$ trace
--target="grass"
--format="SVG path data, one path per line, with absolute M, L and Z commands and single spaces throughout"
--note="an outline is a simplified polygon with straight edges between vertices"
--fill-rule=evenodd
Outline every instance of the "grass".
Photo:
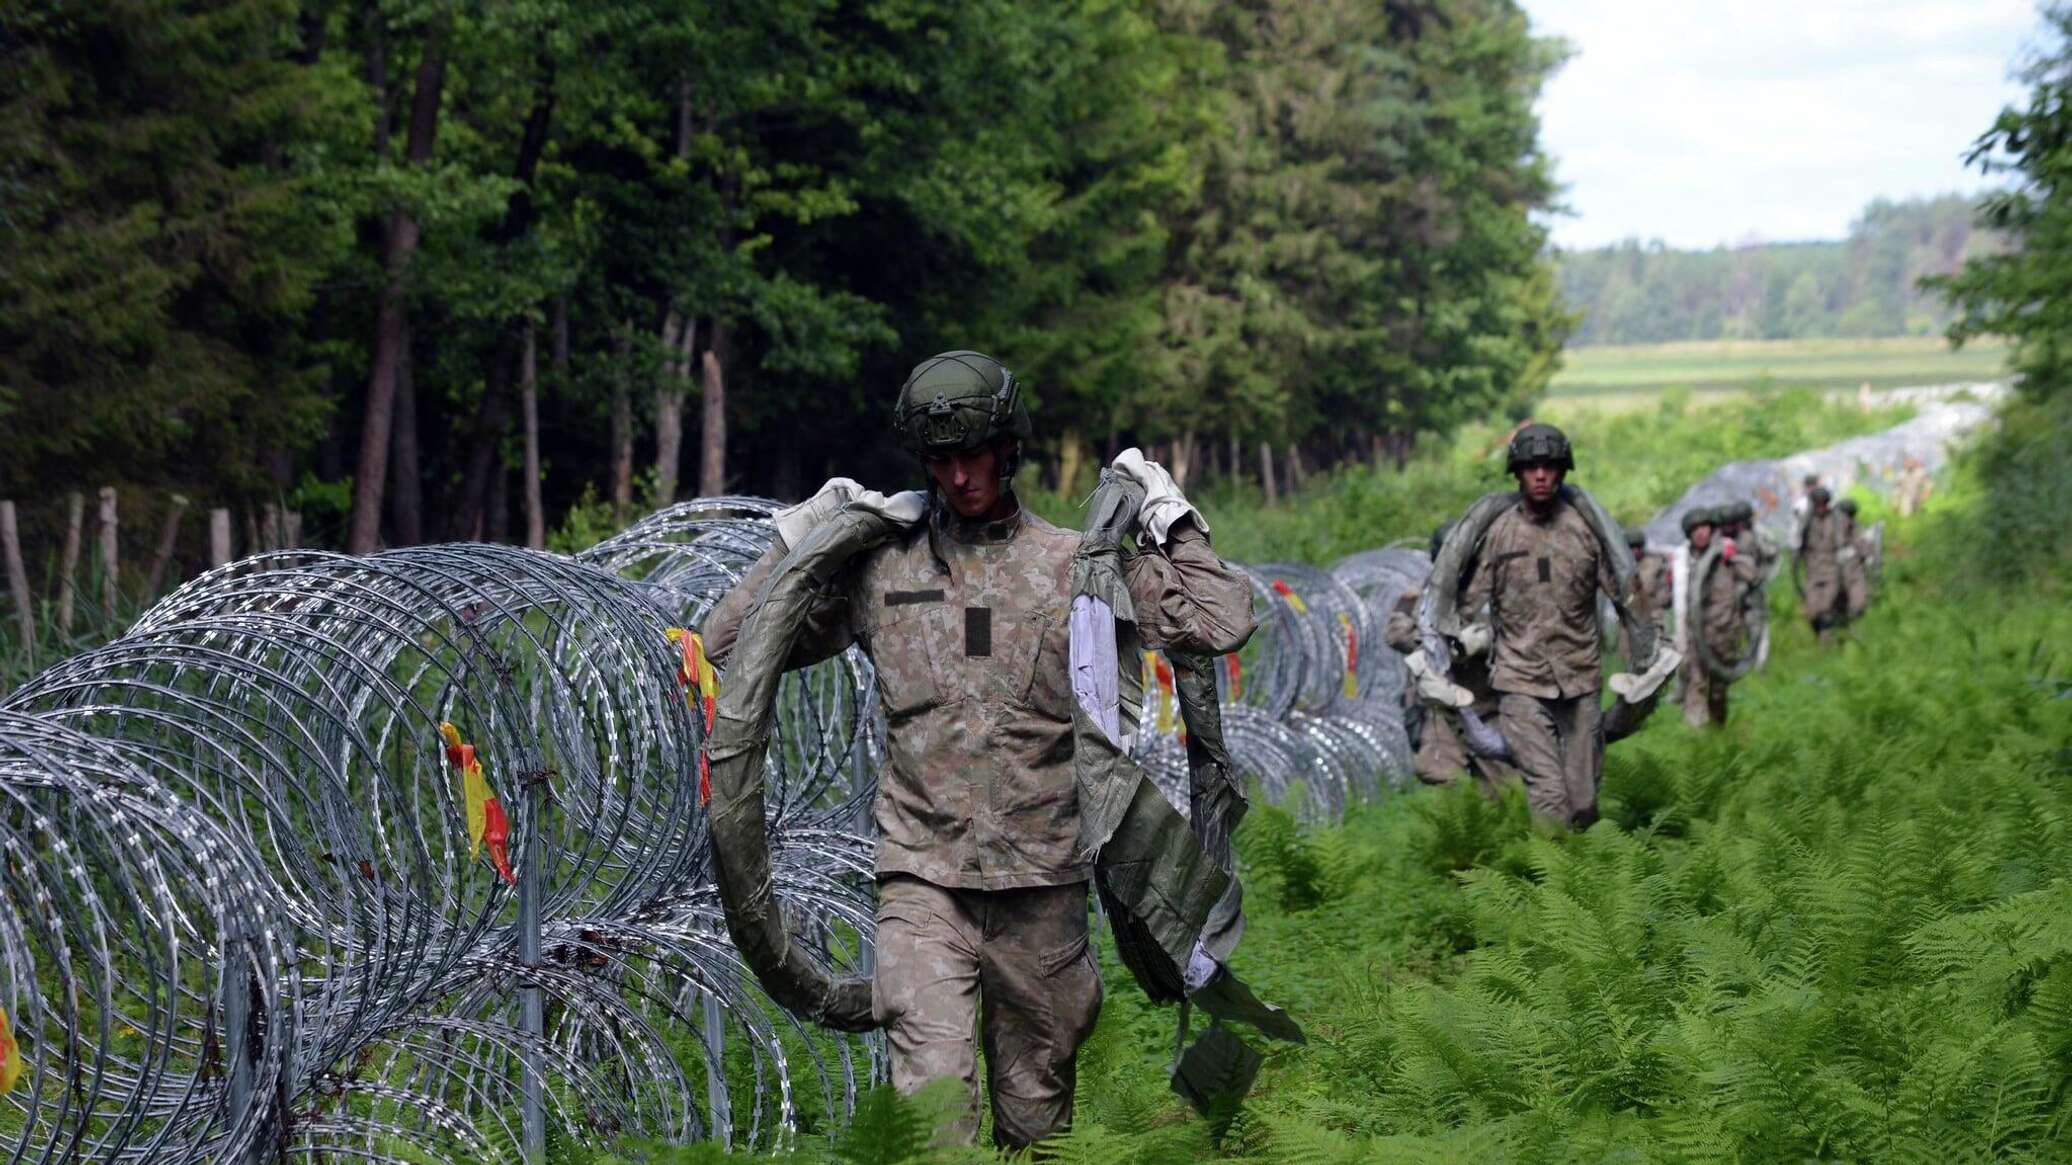
M 1551 387 L 1549 406 L 1571 412 L 1585 408 L 1617 412 L 1643 406 L 1664 388 L 1682 388 L 1709 395 L 1745 395 L 1767 387 L 1852 391 L 1865 382 L 1877 389 L 1917 385 L 1995 380 L 2006 376 L 2006 347 L 1998 342 L 1976 342 L 1954 352 L 1939 336 L 1860 339 L 1698 341 L 1648 345 L 1595 346 L 1569 349 Z
M 1579 835 L 1534 826 L 1516 793 L 1492 802 L 1467 789 L 1423 789 L 1355 809 L 1341 825 L 1308 830 L 1288 810 L 1257 806 L 1239 837 L 1251 924 L 1238 963 L 1266 997 L 1286 1003 L 1308 1028 L 1308 1047 L 1275 1047 L 1250 1099 L 1224 1121 L 1198 1120 L 1164 1090 L 1174 1012 L 1149 1006 L 1108 959 L 1109 1003 L 1082 1060 L 1078 1127 L 1054 1147 L 1055 1160 L 1081 1165 L 1221 1160 L 1250 1162 L 1899 1161 L 2072 1160 L 2072 604 L 2059 548 L 2027 543 L 2023 559 L 1980 571 L 1977 538 L 1994 533 L 2005 447 L 1990 442 L 1929 513 L 1900 524 L 1880 601 L 1836 653 L 1821 652 L 1785 597 L 1771 667 L 1738 686 L 1726 728 L 1694 733 L 1669 708 L 1607 758 L 1603 822 Z M 871 1118 L 835 1142 L 803 1142 L 795 1159 L 883 1162 L 993 1160 L 991 1153 L 926 1149 L 926 1115 L 880 1093 L 866 1105 Z M 2029 470 L 2055 475 L 2059 498 L 2072 474 L 2051 447 L 2033 452 Z M 655 1154 L 655 1163 L 719 1160 L 703 1147 Z M 2063 434 L 2069 410 L 2024 419 Z

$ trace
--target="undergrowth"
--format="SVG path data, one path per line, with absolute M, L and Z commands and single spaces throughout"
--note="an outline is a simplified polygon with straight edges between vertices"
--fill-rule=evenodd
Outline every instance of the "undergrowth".
M 1492 801 L 1465 787 L 1418 791 L 1355 809 L 1341 826 L 1305 828 L 1287 811 L 1258 805 L 1239 836 L 1250 920 L 1239 969 L 1305 1023 L 1307 1047 L 1275 1046 L 1249 1100 L 1222 1122 L 1196 1119 L 1165 1088 L 1175 1013 L 1147 1005 L 1111 958 L 1104 966 L 1111 989 L 1097 1033 L 1082 1055 L 1077 1126 L 1052 1147 L 1056 1160 L 1090 1165 L 1208 1160 L 1307 1163 L 1386 1161 L 1952 1161 L 2072 1160 L 2072 615 L 2065 603 L 2061 536 L 1981 552 L 2009 479 L 2062 499 L 2068 463 L 2033 455 L 2026 477 L 1979 465 L 1977 453 L 1928 515 L 1899 527 L 1883 594 L 1837 652 L 1821 653 L 1786 601 L 1770 668 L 1736 687 L 1730 724 L 1706 735 L 1683 728 L 1671 707 L 1608 756 L 1601 823 L 1573 836 L 1534 826 L 1515 791 Z M 922 1149 L 908 1104 L 878 1092 L 848 1134 L 797 1146 L 800 1161 L 989 1160 L 990 1153 Z M 2064 433 L 2033 427 L 2015 444 L 2033 451 Z M 706 1161 L 700 1148 L 652 1160 Z

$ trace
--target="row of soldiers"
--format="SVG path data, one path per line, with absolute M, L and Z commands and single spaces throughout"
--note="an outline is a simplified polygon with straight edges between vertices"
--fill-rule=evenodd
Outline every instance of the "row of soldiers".
M 1611 552 L 1580 513 L 1580 494 L 1564 487 L 1573 459 L 1566 437 L 1550 425 L 1529 425 L 1511 442 L 1509 468 L 1520 484 L 1516 502 L 1482 530 L 1459 532 L 1458 520 L 1434 530 L 1429 548 L 1436 565 L 1450 537 L 1476 538 L 1458 593 L 1463 628 L 1447 640 L 1443 672 L 1461 696 L 1422 681 L 1433 669 L 1420 654 L 1432 650 L 1419 619 L 1420 591 L 1401 596 L 1385 627 L 1389 645 L 1406 656 L 1421 683 L 1406 694 L 1406 719 L 1415 748 L 1415 775 L 1425 783 L 1449 783 L 1466 771 L 1487 789 L 1521 780 L 1537 814 L 1577 828 L 1594 821 L 1603 747 L 1635 729 L 1654 699 L 1603 709 L 1600 691 L 1604 648 L 1620 641 L 1616 622 L 1603 617 L 1617 598 L 1625 611 L 1661 636 L 1676 667 L 1684 720 L 1694 728 L 1725 723 L 1730 685 L 1760 665 L 1767 651 L 1767 586 L 1781 571 L 1785 553 L 1757 525 L 1755 508 L 1748 500 L 1691 508 L 1681 516 L 1682 545 L 1651 549 L 1641 528 L 1623 531 L 1633 567 L 1624 595 L 1604 555 Z M 1791 545 L 1804 612 L 1823 647 L 1868 608 L 1878 531 L 1858 528 L 1856 503 L 1807 478 Z M 1501 750 L 1470 747 L 1482 724 L 1495 724 Z

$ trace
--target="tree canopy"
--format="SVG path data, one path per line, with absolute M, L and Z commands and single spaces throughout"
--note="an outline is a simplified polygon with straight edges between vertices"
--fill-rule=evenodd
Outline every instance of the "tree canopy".
M 93 7 L 32 0 L 0 15 L 0 307 L 0 495 L 31 499 L 112 483 L 173 487 L 224 505 L 287 498 L 312 511 L 312 534 L 367 545 L 508 533 L 527 496 L 519 474 L 530 449 L 551 515 L 589 495 L 626 507 L 712 487 L 796 495 L 833 470 L 887 482 L 912 473 L 887 437 L 886 403 L 911 363 L 944 347 L 986 348 L 1016 367 L 1035 396 L 1041 462 L 1054 476 L 1126 442 L 1156 443 L 1200 473 L 1366 457 L 1495 411 L 1518 411 L 1544 387 L 1568 327 L 1534 215 L 1554 197 L 1531 106 L 1559 51 L 1534 35 L 1514 0 L 1057 0 L 622 0 L 602 5 L 561 0 L 121 0 Z

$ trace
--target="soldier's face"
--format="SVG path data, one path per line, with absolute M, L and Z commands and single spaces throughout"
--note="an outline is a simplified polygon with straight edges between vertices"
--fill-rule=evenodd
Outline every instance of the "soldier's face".
M 934 455 L 925 459 L 925 465 L 932 480 L 952 509 L 963 517 L 976 519 L 990 516 L 1001 505 L 1003 488 L 999 473 L 999 454 L 991 444 L 972 450 Z
M 1520 490 L 1527 500 L 1536 505 L 1545 503 L 1552 499 L 1565 475 L 1565 470 L 1551 463 L 1537 462 L 1521 467 L 1516 474 Z
M 1693 549 L 1701 552 L 1709 546 L 1713 532 L 1713 527 L 1706 524 L 1700 524 L 1693 527 L 1690 537 L 1690 543 Z

